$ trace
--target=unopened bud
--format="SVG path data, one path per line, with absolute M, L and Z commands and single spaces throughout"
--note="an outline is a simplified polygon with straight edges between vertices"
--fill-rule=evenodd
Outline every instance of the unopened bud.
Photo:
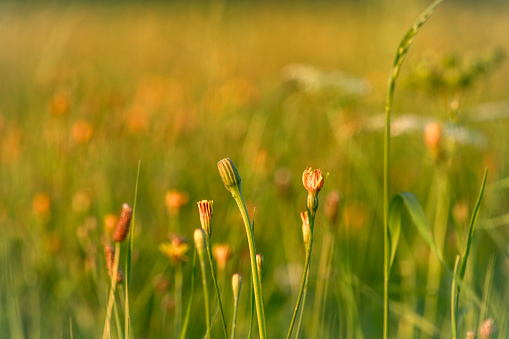
M 262 275 L 263 277 L 264 265 L 264 258 L 262 254 L 256 254 L 256 260 L 257 268 L 260 279 L 261 280 Z
M 129 231 L 132 214 L 132 208 L 126 203 L 124 203 L 122 207 L 122 211 L 113 236 L 113 241 L 118 242 L 123 242 L 125 239 Z
M 228 158 L 225 158 L 218 162 L 218 169 L 222 180 L 225 186 L 231 193 L 233 189 L 239 189 L 241 182 L 241 178 L 232 160 Z
M 424 134 L 425 144 L 429 151 L 434 161 L 437 162 L 444 159 L 444 155 L 443 138 L 443 129 L 441 125 L 437 122 L 432 122 L 427 124 L 425 128 Z
M 240 297 L 240 292 L 242 284 L 242 277 L 239 273 L 235 273 L 232 277 L 232 289 L 233 291 L 234 299 L 238 299 L 239 295 Z
M 197 202 L 198 207 L 199 211 L 201 226 L 207 236 L 210 237 L 211 235 L 212 216 L 213 214 L 213 201 L 202 200 L 202 201 Z
M 203 229 L 199 228 L 196 228 L 194 232 L 194 240 L 197 252 L 201 259 L 203 256 L 206 250 L 205 243 L 205 234 Z

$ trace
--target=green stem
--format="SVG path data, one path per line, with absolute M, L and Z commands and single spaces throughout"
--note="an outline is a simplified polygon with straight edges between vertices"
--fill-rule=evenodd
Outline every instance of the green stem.
M 203 259 L 203 256 L 199 256 L 202 276 L 202 283 L 204 296 L 205 310 L 207 333 L 206 338 L 210 339 L 210 331 L 211 327 L 210 312 L 209 297 L 207 287 L 206 274 L 206 270 L 205 263 Z
M 174 326 L 174 334 L 175 339 L 181 331 L 182 313 L 182 289 L 183 279 L 182 266 L 182 262 L 177 262 L 175 266 L 175 303 Z
M 250 322 L 248 335 L 247 339 L 251 339 L 252 335 L 252 331 L 254 319 L 255 308 L 254 291 L 253 285 L 253 281 L 251 278 L 250 285 Z
M 249 248 L 251 266 L 251 270 L 256 309 L 258 319 L 259 333 L 261 339 L 266 339 L 266 334 L 264 310 L 262 300 L 262 291 L 259 279 L 256 261 L 256 251 L 253 230 L 242 193 L 239 187 L 231 191 L 232 195 L 238 206 L 244 222 Z
M 107 309 L 105 324 L 102 338 L 105 339 L 109 337 L 110 331 L 110 324 L 111 314 L 113 306 L 114 300 L 114 296 L 117 283 L 117 276 L 119 263 L 120 253 L 120 244 L 118 241 L 115 246 L 114 264 L 111 273 L 111 284 L 110 288 L 109 299 Z
M 233 317 L 232 330 L 231 339 L 234 339 L 235 337 L 236 324 L 238 307 L 239 300 L 238 296 L 234 296 L 234 312 Z
M 310 264 L 310 260 L 313 242 L 314 225 L 314 221 L 315 217 L 314 213 L 309 213 L 310 235 L 309 244 L 308 248 L 306 252 L 305 265 L 298 297 L 289 330 L 287 335 L 287 339 L 290 339 L 291 335 L 295 322 L 298 311 L 304 292 L 307 288 L 306 282 Z
M 456 281 L 457 277 L 458 265 L 460 260 L 460 256 L 458 255 L 457 254 L 454 269 L 452 285 L 451 292 L 451 319 L 452 335 L 452 339 L 456 339 L 457 335 L 457 321 L 456 294 L 455 296 L 457 282 Z
M 223 309 L 219 290 L 215 271 L 215 267 L 214 262 L 212 256 L 212 249 L 210 236 L 206 233 L 207 241 L 207 250 L 208 258 L 211 270 L 211 273 L 219 305 L 219 310 L 220 310 L 223 328 L 224 334 L 226 339 L 228 339 L 227 327 Z
M 193 256 L 193 265 L 191 279 L 191 287 L 189 299 L 186 312 L 185 318 L 183 323 L 182 330 L 180 334 L 179 339 L 184 339 L 186 334 L 190 316 L 192 303 L 194 292 L 195 277 L 196 257 L 196 251 L 195 249 Z
M 304 289 L 302 300 L 302 311 L 301 311 L 299 316 L 299 320 L 297 324 L 296 334 L 296 338 L 299 338 L 302 326 L 302 322 L 304 313 L 304 307 L 306 300 L 308 286 L 309 278 L 309 270 L 308 270 L 305 284 Z

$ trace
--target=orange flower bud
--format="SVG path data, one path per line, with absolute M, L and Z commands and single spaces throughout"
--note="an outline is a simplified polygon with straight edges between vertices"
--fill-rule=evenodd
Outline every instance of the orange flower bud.
M 213 201 L 202 200 L 202 201 L 197 202 L 198 207 L 200 216 L 200 220 L 202 228 L 205 232 L 208 237 L 212 236 L 211 235 L 212 216 L 213 214 Z

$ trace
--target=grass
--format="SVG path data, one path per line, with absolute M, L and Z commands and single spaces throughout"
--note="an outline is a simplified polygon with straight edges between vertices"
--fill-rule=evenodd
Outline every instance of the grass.
M 189 318 L 186 338 L 205 336 L 204 294 L 198 285 L 192 290 L 193 259 L 182 263 L 184 323 L 175 316 L 174 266 L 159 250 L 159 244 L 168 241 L 168 232 L 178 232 L 190 238 L 200 224 L 194 201 L 214 199 L 213 243 L 228 243 L 234 250 L 224 275 L 217 274 L 217 291 L 208 276 L 208 294 L 219 291 L 227 325 L 233 319 L 234 297 L 230 289 L 231 274 L 240 272 L 245 279 L 237 307 L 236 337 L 246 337 L 250 330 L 252 270 L 241 216 L 217 174 L 216 162 L 225 157 L 233 159 L 240 173 L 247 210 L 251 218 L 257 208 L 253 242 L 266 260 L 262 285 L 267 338 L 286 336 L 300 287 L 306 253 L 302 239 L 299 214 L 306 209 L 306 192 L 299 177 L 308 165 L 331 173 L 321 194 L 315 221 L 314 241 L 299 337 L 311 337 L 315 331 L 325 338 L 381 338 L 384 308 L 383 261 L 383 127 L 370 127 L 383 109 L 386 80 L 398 42 L 428 3 L 397 3 L 378 1 L 367 4 L 298 3 L 294 7 L 272 4 L 193 4 L 113 5 L 0 4 L 0 165 L 0 333 L 0 337 L 61 338 L 98 337 L 102 335 L 110 284 L 103 253 L 105 216 L 117 213 L 123 202 L 130 202 L 137 186 L 136 216 L 131 242 L 120 245 L 119 267 L 125 268 L 130 288 L 118 287 L 111 325 L 113 338 L 118 331 L 134 337 L 173 337 Z M 464 337 L 468 330 L 477 331 L 486 318 L 493 318 L 498 327 L 497 338 L 508 337 L 507 247 L 507 193 L 508 161 L 507 119 L 489 120 L 488 115 L 507 115 L 507 62 L 458 93 L 457 123 L 449 119 L 450 108 L 439 93 L 428 95 L 406 85 L 419 61 L 452 52 L 472 58 L 495 45 L 509 51 L 507 5 L 496 1 L 480 4 L 444 1 L 415 39 L 400 73 L 392 107 L 392 124 L 409 115 L 440 122 L 444 129 L 445 161 L 437 161 L 424 142 L 424 124 L 392 136 L 388 192 L 412 192 L 434 237 L 412 225 L 416 216 L 400 201 L 400 239 L 390 253 L 390 278 L 387 288 L 388 338 L 437 338 Z M 165 205 L 165 192 L 174 189 L 187 193 L 189 200 L 175 213 Z M 217 302 L 210 298 L 211 338 L 225 336 Z M 326 196 L 335 189 L 341 192 L 338 217 L 334 223 L 326 212 Z M 428 244 L 439 234 L 444 235 L 437 249 L 448 268 L 429 269 L 434 256 Z M 291 64 L 311 65 L 314 69 L 295 68 L 297 76 L 282 81 L 282 69 Z M 355 91 L 361 82 L 330 72 L 338 68 L 365 81 L 370 91 Z M 490 169 L 482 201 L 474 214 L 485 167 Z M 318 74 L 319 81 L 309 84 L 301 74 Z M 477 215 L 476 231 L 469 237 L 470 218 Z M 457 254 L 469 264 L 458 263 L 458 276 L 453 271 Z M 467 142 L 480 134 L 485 143 Z M 259 335 L 260 327 L 253 323 L 253 339 Z M 458 304 L 451 308 L 451 291 Z M 136 185 L 138 159 L 142 159 Z M 433 317 L 425 315 L 431 306 Z

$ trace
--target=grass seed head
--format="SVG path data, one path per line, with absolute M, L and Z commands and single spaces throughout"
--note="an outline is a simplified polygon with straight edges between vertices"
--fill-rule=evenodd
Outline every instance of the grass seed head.
M 122 207 L 122 211 L 113 236 L 113 241 L 118 242 L 123 242 L 125 239 L 129 231 L 132 214 L 132 208 L 126 203 L 124 203 Z
M 211 235 L 211 230 L 213 211 L 213 201 L 202 200 L 202 201 L 197 202 L 198 207 L 199 211 L 201 226 L 207 236 L 210 237 Z
M 240 189 L 241 178 L 235 165 L 231 159 L 225 158 L 218 162 L 218 169 L 222 180 L 225 186 L 231 193 L 233 189 Z
M 492 318 L 488 318 L 488 319 L 484 321 L 480 328 L 480 333 L 481 339 L 492 339 L 496 329 L 494 321 Z

